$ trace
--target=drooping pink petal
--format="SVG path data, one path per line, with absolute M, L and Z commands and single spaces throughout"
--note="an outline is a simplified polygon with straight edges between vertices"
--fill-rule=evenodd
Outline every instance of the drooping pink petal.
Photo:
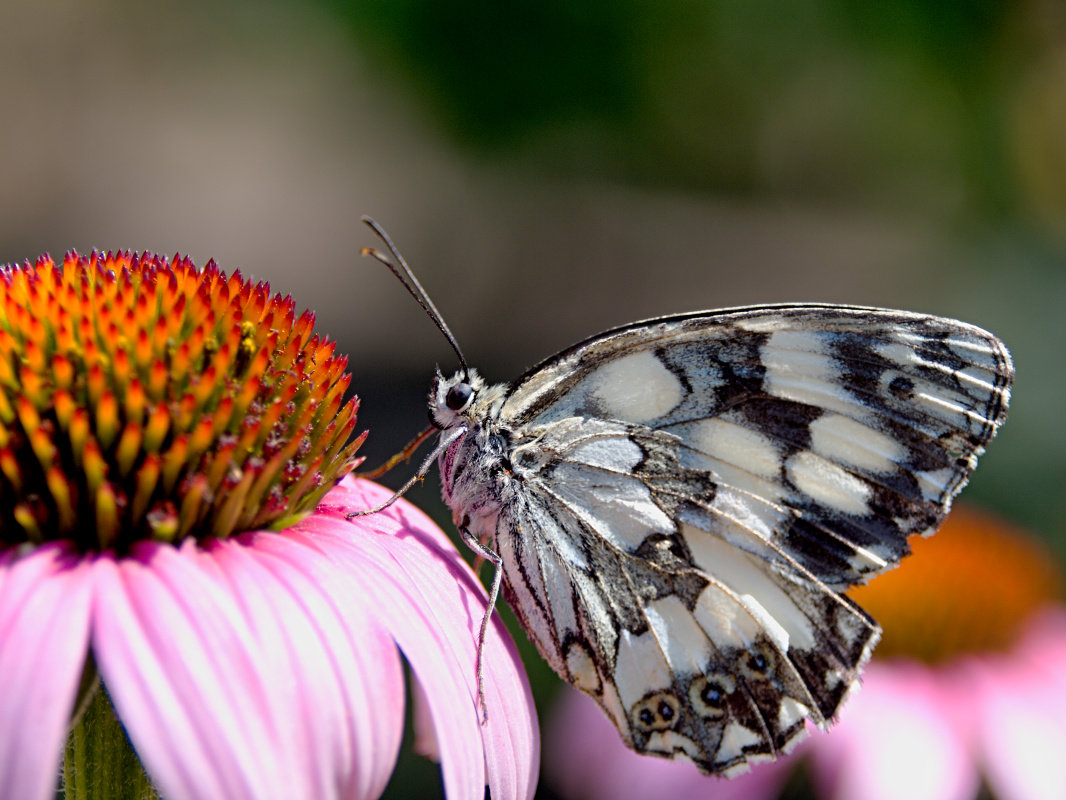
M 328 645 L 290 590 L 241 545 L 233 542 L 203 552 L 191 544 L 178 549 L 146 542 L 137 545 L 130 556 L 119 560 L 103 557 L 98 561 L 93 644 L 105 685 L 143 763 L 164 794 L 185 798 L 309 798 L 351 796 L 335 773 L 352 765 L 334 762 L 351 758 L 343 741 L 339 744 L 330 737 L 353 735 L 347 716 L 355 711 L 337 699 L 339 679 L 325 650 Z M 382 673 L 394 684 L 398 682 L 398 665 L 385 660 Z M 325 731 L 311 730 L 320 723 Z
M 418 676 L 427 675 L 431 706 L 437 714 L 446 715 L 455 722 L 452 734 L 442 743 L 445 783 L 449 797 L 482 797 L 484 790 L 484 755 L 479 731 L 473 717 L 464 719 L 469 712 L 466 685 L 446 635 L 428 621 L 434 612 L 428 609 L 428 602 L 422 589 L 410 583 L 409 573 L 384 554 L 380 545 L 353 543 L 352 539 L 399 534 L 394 531 L 382 532 L 380 520 L 369 525 L 360 517 L 355 529 L 350 522 L 347 531 L 337 530 L 332 550 L 344 568 L 359 575 L 380 623 L 390 632 Z M 323 537 L 319 532 L 311 543 L 324 547 Z M 435 596 L 432 601 L 440 606 L 448 603 Z M 351 537 L 353 529 L 358 531 L 359 537 Z
M 811 771 L 820 798 L 843 800 L 862 797 L 866 800 L 892 800 L 905 797 L 914 800 L 969 800 L 976 795 L 979 778 L 974 760 L 951 720 L 957 718 L 934 674 L 924 666 L 908 662 L 874 663 L 867 668 L 861 690 L 846 704 L 839 722 L 826 733 L 817 734 L 810 747 Z
M 280 796 L 279 789 L 298 793 L 297 777 L 282 769 L 284 734 L 271 712 L 269 677 L 258 669 L 259 645 L 230 588 L 206 565 L 193 544 L 175 549 L 146 542 L 125 559 L 101 558 L 97 565 L 97 594 L 95 599 L 93 647 L 105 685 L 143 763 L 163 793 L 186 798 Z
M 0 701 L 0 797 L 34 800 L 54 797 L 62 749 L 87 651 L 92 574 L 90 564 L 74 554 L 65 543 L 45 544 L 20 559 L 13 548 L 0 553 Z
M 545 778 L 559 796 L 568 800 L 647 800 L 651 798 L 705 798 L 709 800 L 760 800 L 778 797 L 793 767 L 794 759 L 787 757 L 775 763 L 756 765 L 751 772 L 729 779 L 702 775 L 692 763 L 680 763 L 638 754 L 625 747 L 618 732 L 597 705 L 583 693 L 567 689 L 557 702 L 545 733 Z
M 321 549 L 309 546 L 301 532 L 314 526 L 313 516 L 295 529 L 277 534 L 259 533 L 241 537 L 241 553 L 256 559 L 283 581 L 290 597 L 302 606 L 300 617 L 314 621 L 314 641 L 300 643 L 294 634 L 292 643 L 300 672 L 297 685 L 307 697 L 298 698 L 309 710 L 305 717 L 306 751 L 318 758 L 323 784 L 338 786 L 322 796 L 373 798 L 382 793 L 392 772 L 402 736 L 404 697 L 403 671 L 393 638 L 374 619 L 374 605 L 350 573 L 338 569 L 328 554 L 329 542 Z
M 475 642 L 485 606 L 485 592 L 447 538 L 422 512 L 402 500 L 382 512 L 348 522 L 343 513 L 375 506 L 390 496 L 388 490 L 367 481 L 345 480 L 326 497 L 315 516 L 316 538 L 329 533 L 335 537 L 334 557 L 345 559 L 345 567 L 359 574 L 375 603 L 375 611 L 409 660 L 428 701 L 440 748 L 446 793 L 449 798 L 482 798 L 486 782 L 494 798 L 531 798 L 536 783 L 539 749 L 535 715 L 528 684 L 514 645 L 498 617 L 492 619 L 485 656 L 485 690 L 489 722 L 481 727 L 476 711 Z

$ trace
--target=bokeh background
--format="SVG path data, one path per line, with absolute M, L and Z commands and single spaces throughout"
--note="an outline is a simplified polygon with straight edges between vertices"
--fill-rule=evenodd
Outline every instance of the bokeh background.
M 1066 358 L 1066 6 L 1057 0 L 657 0 L 494 2 L 487 0 L 251 1 L 162 3 L 121 0 L 6 0 L 0 11 L 0 264 L 74 248 L 177 251 L 251 274 L 317 311 L 319 326 L 347 350 L 370 436 L 364 453 L 377 464 L 425 425 L 424 392 L 435 363 L 451 370 L 456 360 L 431 324 L 384 269 L 357 254 L 376 240 L 358 219 L 370 213 L 389 230 L 448 320 L 469 358 L 490 379 L 507 380 L 558 349 L 607 327 L 665 313 L 750 303 L 815 300 L 902 307 L 963 318 L 999 333 L 1014 352 L 1018 375 L 1011 417 L 963 497 L 1038 532 L 1061 560 L 1066 554 Z M 434 765 L 405 756 L 394 794 L 438 791 Z M 413 498 L 444 520 L 433 477 Z M 556 681 L 531 657 L 538 694 L 548 698 Z

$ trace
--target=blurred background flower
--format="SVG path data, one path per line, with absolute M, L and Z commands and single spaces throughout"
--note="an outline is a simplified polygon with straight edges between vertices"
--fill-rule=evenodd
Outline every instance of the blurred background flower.
M 692 766 L 642 758 L 626 749 L 594 703 L 582 694 L 566 692 L 545 731 L 545 782 L 562 798 L 637 800 L 655 792 L 678 798 L 741 798 L 814 797 L 820 800 L 974 800 L 980 796 L 1011 800 L 1055 800 L 1066 780 L 1066 626 L 1061 577 L 1045 549 L 1030 536 L 992 516 L 957 507 L 934 538 L 911 540 L 914 553 L 898 568 L 851 593 L 883 625 L 885 633 L 856 695 L 848 700 L 837 723 L 826 733 L 816 731 L 788 757 L 730 781 L 701 776 Z
M 256 278 L 292 288 L 359 368 L 362 424 L 374 432 L 361 451 L 374 465 L 399 449 L 424 425 L 425 393 L 433 363 L 451 364 L 450 350 L 389 275 L 356 253 L 376 243 L 357 219 L 366 212 L 387 226 L 474 362 L 489 379 L 509 380 L 543 357 L 609 326 L 666 313 L 737 304 L 811 300 L 895 306 L 960 317 L 998 333 L 1012 349 L 1018 373 L 1010 420 L 963 495 L 1041 535 L 1056 561 L 1066 556 L 1066 426 L 1061 425 L 1066 291 L 1066 15 L 1057 0 L 908 0 L 874 4 L 853 0 L 733 0 L 496 4 L 481 0 L 377 0 L 339 3 L 237 0 L 146 5 L 123 0 L 40 4 L 15 0 L 0 7 L 0 92 L 6 119 L 0 130 L 0 263 L 43 251 L 119 244 L 256 266 Z M 399 769 L 414 782 L 396 791 L 436 792 L 437 768 L 410 758 Z M 543 703 L 561 684 L 529 649 L 525 657 Z M 411 496 L 450 530 L 433 478 Z
M 1066 706 L 1066 607 L 1062 607 L 1062 577 L 1046 550 L 1025 533 L 990 516 L 963 509 L 957 507 L 934 538 L 912 540 L 913 555 L 899 568 L 851 593 L 882 624 L 886 632 L 860 690 L 845 709 L 839 726 L 828 735 L 817 734 L 809 749 L 813 782 L 819 798 L 914 798 L 970 800 L 983 791 L 1002 800 L 1054 800 L 1066 785 Z

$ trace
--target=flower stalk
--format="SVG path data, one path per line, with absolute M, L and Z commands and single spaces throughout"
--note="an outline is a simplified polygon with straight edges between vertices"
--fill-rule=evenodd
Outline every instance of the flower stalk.
M 135 753 L 107 695 L 97 682 L 96 688 L 82 713 L 74 723 L 65 749 L 61 791 L 67 800 L 155 800 L 158 796 Z

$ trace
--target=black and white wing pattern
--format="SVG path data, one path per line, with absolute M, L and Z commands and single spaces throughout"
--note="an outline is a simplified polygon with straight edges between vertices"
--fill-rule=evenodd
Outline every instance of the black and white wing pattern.
M 881 309 L 804 305 L 705 312 L 638 323 L 603 334 L 552 357 L 509 386 L 486 386 L 471 372 L 437 380 L 429 403 L 442 436 L 456 436 L 440 458 L 444 497 L 462 531 L 499 556 L 504 595 L 542 655 L 561 676 L 596 699 L 617 726 L 626 744 L 640 752 L 691 759 L 705 772 L 730 775 L 789 750 L 803 736 L 807 717 L 823 727 L 834 718 L 880 635 L 876 622 L 842 592 L 899 563 L 908 552 L 907 536 L 934 532 L 1006 414 L 1013 368 L 1002 342 L 979 328 L 949 319 Z

